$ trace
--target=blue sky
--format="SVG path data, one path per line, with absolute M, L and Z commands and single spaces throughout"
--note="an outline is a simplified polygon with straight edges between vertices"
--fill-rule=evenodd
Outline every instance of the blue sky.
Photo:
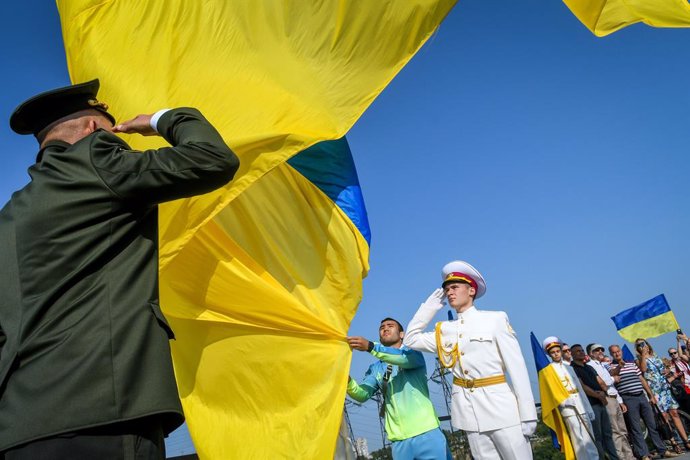
M 595 38 L 560 2 L 461 0 L 438 31 L 360 119 L 348 135 L 368 209 L 372 233 L 371 271 L 364 285 L 364 298 L 350 333 L 375 338 L 379 320 L 391 315 L 406 325 L 420 304 L 440 283 L 440 268 L 452 259 L 467 259 L 485 275 L 488 294 L 477 302 L 479 308 L 506 310 L 519 337 L 532 379 L 536 383 L 529 342 L 530 330 L 540 338 L 554 334 L 569 342 L 621 343 L 609 316 L 664 292 L 682 327 L 690 331 L 688 264 L 690 260 L 688 198 L 690 95 L 687 89 L 690 76 L 690 30 L 656 29 L 637 24 L 605 38 Z M 69 83 L 56 8 L 49 1 L 27 0 L 4 5 L 2 92 L 0 96 L 0 118 L 7 120 L 16 105 L 34 93 Z M 3 202 L 29 179 L 25 172 L 37 152 L 33 138 L 13 135 L 6 121 L 0 124 L 0 138 L 6 150 L 0 173 L 0 198 Z M 381 445 L 374 411 L 368 406 L 352 410 L 355 435 L 368 437 L 371 449 Z M 365 353 L 355 353 L 351 375 L 359 379 L 373 359 Z M 671 334 L 651 342 L 663 350 L 675 340 Z M 437 388 L 431 389 L 443 415 Z
M 362 117 L 349 135 L 368 209 L 372 231 L 371 273 L 365 283 L 364 298 L 350 332 L 374 337 L 379 319 L 391 315 L 405 324 L 440 281 L 440 269 L 448 260 L 465 259 L 477 267 L 488 281 L 488 294 L 477 302 L 479 308 L 506 310 L 518 335 L 536 393 L 536 380 L 529 342 L 530 330 L 540 338 L 554 334 L 571 343 L 621 343 L 609 316 L 664 292 L 682 327 L 690 331 L 688 270 L 690 218 L 688 212 L 690 97 L 684 89 L 689 72 L 690 31 L 686 29 L 655 29 L 639 24 L 604 38 L 596 38 L 559 2 L 466 0 L 458 3 L 440 29 Z M 372 359 L 359 352 L 353 358 L 353 377 L 360 377 Z M 651 342 L 663 351 L 676 340 L 671 334 Z M 376 438 L 377 425 L 365 427 Z M 357 414 L 365 421 L 374 416 Z

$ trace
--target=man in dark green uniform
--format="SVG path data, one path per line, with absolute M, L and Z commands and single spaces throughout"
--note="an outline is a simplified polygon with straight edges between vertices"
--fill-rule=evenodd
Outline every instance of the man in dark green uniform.
M 28 169 L 32 180 L 14 195 L 0 212 L 0 450 L 7 459 L 62 458 L 164 458 L 163 437 L 184 421 L 174 377 L 168 341 L 174 336 L 159 307 L 158 274 L 157 205 L 162 202 L 209 192 L 231 181 L 239 165 L 238 159 L 199 111 L 189 108 L 165 110 L 116 125 L 105 104 L 96 99 L 99 83 L 95 80 L 41 94 L 19 105 L 9 121 L 14 132 L 35 135 L 40 145 L 37 162 Z M 115 132 L 163 136 L 173 147 L 134 152 Z

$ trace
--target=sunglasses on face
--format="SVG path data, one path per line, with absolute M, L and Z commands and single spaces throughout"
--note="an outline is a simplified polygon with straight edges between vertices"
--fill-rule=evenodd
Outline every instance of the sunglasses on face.
M 676 351 L 673 351 L 669 352 L 669 355 L 674 356 L 672 355 L 676 355 L 679 353 Z

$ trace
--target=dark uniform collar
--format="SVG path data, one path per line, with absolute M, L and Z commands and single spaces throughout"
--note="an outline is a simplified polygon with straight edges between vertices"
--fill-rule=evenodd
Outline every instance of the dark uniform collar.
M 36 163 L 39 163 L 42 159 L 44 152 L 47 150 L 55 151 L 59 152 L 63 152 L 69 148 L 72 145 L 62 140 L 51 140 L 46 143 L 39 151 L 36 158 Z

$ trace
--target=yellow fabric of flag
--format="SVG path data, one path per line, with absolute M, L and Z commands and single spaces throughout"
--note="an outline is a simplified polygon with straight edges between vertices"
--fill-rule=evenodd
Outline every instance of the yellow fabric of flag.
M 690 27 L 690 6 L 687 0 L 564 0 L 564 2 L 580 21 L 597 36 L 601 37 L 612 33 L 622 28 L 635 23 L 642 22 L 653 27 Z
M 558 408 L 558 406 L 570 396 L 560 381 L 560 379 L 553 367 L 549 365 L 542 369 L 538 374 L 539 387 L 542 406 L 542 419 L 547 426 L 556 433 L 559 444 L 566 460 L 576 460 L 573 446 L 568 433 L 567 428 Z
M 285 162 L 293 155 L 320 141 L 342 137 L 368 106 L 434 31 L 457 0 L 226 0 L 145 2 L 133 0 L 57 0 L 70 74 L 74 83 L 100 77 L 99 99 L 106 101 L 118 120 L 166 107 L 189 106 L 200 108 L 242 160 L 234 182 L 214 193 L 161 205 L 159 215 L 161 305 L 177 336 L 172 348 L 178 384 L 193 441 L 201 458 L 281 458 L 332 459 L 341 417 L 351 353 L 344 339 L 361 297 L 361 283 L 368 270 L 368 244 L 352 220 L 312 182 Z M 126 139 L 135 149 L 162 146 L 160 139 L 131 136 Z

